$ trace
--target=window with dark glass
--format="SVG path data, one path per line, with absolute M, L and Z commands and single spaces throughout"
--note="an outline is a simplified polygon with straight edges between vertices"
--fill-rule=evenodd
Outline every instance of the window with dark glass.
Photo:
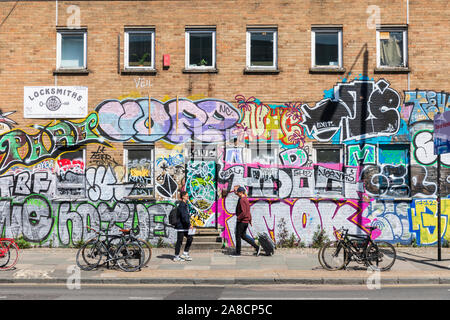
M 312 67 L 328 67 L 335 68 L 342 67 L 342 27 L 312 27 L 312 41 L 311 45 L 312 55 Z
M 316 32 L 315 41 L 315 59 L 316 65 L 321 66 L 339 66 L 339 38 L 337 32 Z
M 247 67 L 276 67 L 276 42 L 277 42 L 275 30 L 255 30 L 251 29 L 247 31 L 248 50 L 247 54 L 248 56 Z
M 186 41 L 187 51 L 186 49 L 187 68 L 210 68 L 215 67 L 215 30 L 186 30 Z
M 273 52 L 273 44 L 274 46 L 273 40 L 274 34 L 270 32 L 251 32 L 251 66 L 272 66 L 274 57 Z
M 322 148 L 316 150 L 316 157 L 317 163 L 332 163 L 336 164 L 337 163 L 341 163 L 341 153 L 340 149 L 334 148 Z
M 145 30 L 141 30 L 139 31 L 128 31 L 125 33 L 126 47 L 125 60 L 126 58 L 126 67 L 137 68 L 154 68 L 153 58 L 154 54 L 153 52 L 154 48 L 154 32 Z

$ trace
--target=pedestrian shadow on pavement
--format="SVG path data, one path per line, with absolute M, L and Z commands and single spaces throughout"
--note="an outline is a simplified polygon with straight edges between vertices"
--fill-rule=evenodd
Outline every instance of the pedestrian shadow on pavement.
M 167 259 L 171 260 L 176 256 L 169 254 L 162 254 L 158 256 L 155 258 L 163 259 Z

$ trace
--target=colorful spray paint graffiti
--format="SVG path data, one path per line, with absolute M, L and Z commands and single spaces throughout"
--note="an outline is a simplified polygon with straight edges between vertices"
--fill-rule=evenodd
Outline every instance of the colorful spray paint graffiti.
M 383 79 L 381 79 L 376 82 L 371 80 L 357 80 L 347 83 L 340 83 L 335 86 L 333 91 L 334 98 L 327 98 L 320 101 L 312 108 L 307 105 L 301 107 L 303 118 L 302 124 L 305 128 L 309 136 L 313 137 L 316 141 L 328 141 L 332 140 L 342 142 L 365 139 L 375 137 L 396 135 L 399 131 L 400 127 L 400 115 L 398 109 L 400 105 L 401 99 L 400 95 L 394 89 L 390 88 L 390 83 Z
M 438 178 L 441 182 L 443 240 L 450 240 L 449 222 L 450 208 L 450 155 L 441 156 L 441 177 L 437 177 L 437 157 L 433 154 L 432 120 L 436 112 L 450 109 L 449 94 L 428 90 L 404 91 L 404 100 L 387 80 L 358 78 L 351 81 L 344 80 L 338 83 L 312 107 L 302 103 L 268 104 L 257 98 L 240 94 L 235 96 L 234 104 L 218 99 L 191 100 L 186 98 L 160 100 L 144 98 L 102 101 L 90 115 L 79 121 L 63 120 L 36 126 L 26 131 L 11 128 L 0 135 L 0 229 L 3 236 L 22 236 L 30 242 L 69 245 L 93 237 L 84 226 L 111 226 L 113 232 L 118 232 L 119 227 L 139 225 L 142 238 L 154 241 L 161 237 L 170 243 L 175 241 L 174 230 L 167 225 L 167 215 L 173 207 L 179 190 L 187 190 L 190 196 L 192 220 L 198 227 L 221 227 L 226 244 L 234 245 L 236 195 L 230 192 L 235 185 L 246 186 L 250 198 L 253 223 L 248 230 L 251 235 L 266 231 L 276 242 L 280 236 L 280 221 L 287 221 L 286 228 L 299 241 L 310 244 L 318 227 L 332 237 L 334 230 L 343 226 L 355 233 L 366 233 L 368 225 L 380 227 L 375 237 L 395 243 L 432 245 L 437 241 L 436 202 Z M 150 159 L 133 159 L 126 164 L 108 151 L 122 144 L 155 144 L 155 157 Z M 341 156 L 338 162 L 317 161 L 316 143 L 339 148 Z M 66 150 L 76 150 L 81 147 L 92 147 L 90 158 L 64 157 Z M 149 195 L 142 190 L 154 183 L 154 200 L 131 200 L 130 196 Z M 263 153 L 253 152 L 253 148 L 273 146 Z M 188 148 L 187 143 L 200 143 L 195 150 Z
M 112 141 L 123 142 L 132 140 L 142 143 L 149 143 L 161 140 L 174 144 L 184 143 L 192 139 L 203 142 L 216 142 L 229 140 L 231 136 L 230 130 L 238 121 L 240 117 L 239 111 L 232 105 L 226 101 L 214 99 L 205 99 L 193 101 L 186 99 L 172 99 L 163 103 L 155 99 L 151 99 L 150 107 L 148 99 L 108 100 L 104 101 L 96 107 L 100 120 L 99 131 L 104 137 Z
M 302 125 L 301 127 L 302 116 L 299 103 L 289 103 L 285 105 L 268 105 L 253 97 L 247 99 L 242 95 L 237 95 L 235 98 L 242 115 L 242 120 L 237 124 L 234 132 L 240 141 L 245 141 L 249 142 L 259 140 L 269 141 L 276 138 L 283 146 L 292 147 L 303 147 L 305 140 Z
M 24 131 L 19 129 L 15 129 L 1 135 L 0 138 L 0 174 L 4 173 L 10 168 L 15 165 L 21 165 L 30 166 L 47 159 L 52 159 L 71 148 L 75 148 L 94 143 L 110 146 L 106 141 L 95 132 L 99 120 L 96 113 L 92 113 L 80 122 L 73 122 L 65 120 L 58 121 L 54 126 L 49 124 L 45 126 L 35 125 L 34 128 L 39 133 L 28 134 Z
M 433 245 L 437 244 L 438 235 L 437 218 L 437 200 L 424 200 L 413 200 L 410 211 L 410 231 L 416 234 L 417 243 L 424 245 Z M 450 226 L 449 214 L 450 216 L 450 199 L 444 199 L 441 203 L 442 208 L 441 215 L 441 238 L 450 241 L 450 233 L 447 231 Z
M 216 180 L 216 165 L 215 161 L 189 161 L 187 165 L 186 176 L 186 191 L 188 192 L 191 211 L 191 220 L 194 226 L 207 227 L 211 226 L 214 227 L 216 223 L 214 214 L 208 214 L 209 210 L 216 200 L 217 195 Z

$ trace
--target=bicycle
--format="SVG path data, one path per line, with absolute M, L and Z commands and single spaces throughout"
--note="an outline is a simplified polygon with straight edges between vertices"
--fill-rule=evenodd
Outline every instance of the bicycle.
M 0 270 L 7 270 L 11 269 L 15 266 L 18 261 L 19 257 L 19 248 L 14 239 L 10 238 L 0 238 Z
M 89 271 L 106 264 L 108 269 L 110 264 L 117 265 L 122 271 L 131 272 L 140 270 L 146 260 L 145 259 L 145 253 L 140 244 L 129 237 L 130 229 L 119 229 L 122 234 L 116 235 L 109 235 L 107 231 L 104 232 L 98 231 L 88 226 L 86 228 L 93 231 L 97 234 L 97 237 L 90 240 L 79 249 L 76 256 L 76 261 L 81 270 Z M 99 239 L 104 236 L 103 240 Z M 118 240 L 114 244 L 114 240 Z M 105 261 L 102 262 L 103 257 Z
M 363 264 L 367 267 L 371 267 L 375 270 L 386 271 L 392 267 L 396 259 L 396 252 L 394 247 L 389 243 L 385 241 L 380 241 L 374 242 L 371 236 L 373 230 L 378 229 L 375 227 L 369 227 L 370 233 L 366 235 L 349 234 L 347 229 L 342 228 L 336 231 L 337 240 L 326 243 L 319 251 L 319 262 L 325 270 L 340 270 L 346 267 L 351 261 L 355 261 L 360 264 Z
M 145 260 L 142 265 L 142 267 L 146 267 L 148 264 L 151 258 L 152 254 L 152 250 L 150 244 L 146 241 L 142 239 L 136 237 L 135 235 L 139 233 L 139 226 L 134 227 L 136 228 L 128 229 L 121 229 L 121 230 L 124 234 L 130 241 L 134 241 L 138 242 L 140 246 L 144 249 L 145 255 Z

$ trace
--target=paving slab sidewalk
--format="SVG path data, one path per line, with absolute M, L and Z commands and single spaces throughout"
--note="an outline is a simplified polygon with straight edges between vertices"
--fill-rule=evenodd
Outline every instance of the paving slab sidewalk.
M 254 256 L 252 250 L 244 250 L 242 257 L 230 257 L 226 250 L 191 251 L 192 261 L 173 262 L 173 249 L 161 248 L 153 248 L 151 260 L 148 266 L 137 272 L 124 272 L 119 269 L 108 269 L 104 267 L 91 271 L 79 271 L 76 267 L 76 249 L 50 248 L 37 248 L 21 250 L 20 260 L 13 270 L 0 271 L 0 283 L 68 283 L 79 273 L 81 283 L 129 284 L 210 284 L 221 285 L 242 284 L 334 284 L 338 285 L 349 284 L 366 284 L 371 281 L 377 281 L 381 284 L 450 284 L 450 249 L 442 247 L 442 261 L 437 261 L 437 248 L 433 247 L 397 247 L 397 259 L 391 270 L 377 273 L 352 262 L 346 270 L 334 271 L 323 270 L 317 259 L 317 249 L 308 248 L 296 249 L 277 249 L 273 256 Z

